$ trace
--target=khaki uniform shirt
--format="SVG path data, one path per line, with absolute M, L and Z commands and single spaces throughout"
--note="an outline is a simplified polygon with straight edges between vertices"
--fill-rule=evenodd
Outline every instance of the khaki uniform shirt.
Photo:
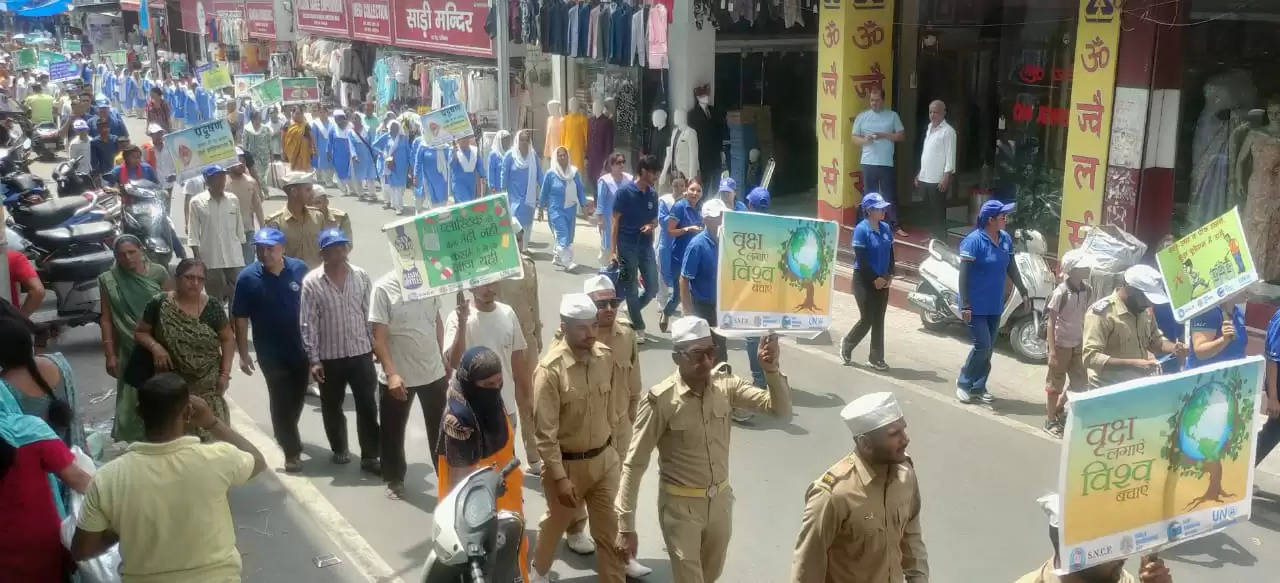
M 586 360 L 578 360 L 569 346 L 561 339 L 552 344 L 533 373 L 534 401 L 534 433 L 538 451 L 544 464 L 544 475 L 552 480 L 568 477 L 562 462 L 562 451 L 577 453 L 585 452 L 604 446 L 614 434 L 616 419 L 611 406 L 613 369 L 610 349 L 597 341 Z
M 690 488 L 707 488 L 727 482 L 730 439 L 730 410 L 736 407 L 766 412 L 782 420 L 789 420 L 791 415 L 791 395 L 786 377 L 777 371 L 766 372 L 767 390 L 753 387 L 751 381 L 733 376 L 722 363 L 714 371 L 705 393 L 695 393 L 681 378 L 678 371 L 649 390 L 639 401 L 631 444 L 623 467 L 618 504 L 621 532 L 635 532 L 635 509 L 640 482 L 655 446 L 658 450 L 660 479 L 664 482 Z
M 540 318 L 537 271 L 535 263 L 529 255 L 522 253 L 522 258 L 524 275 L 522 279 L 505 279 L 498 282 L 498 295 L 500 300 L 510 305 L 515 312 L 526 341 L 526 345 L 540 354 L 542 350 L 541 340 L 542 326 Z
M 1014 583 L 1061 583 L 1061 579 L 1054 573 L 1054 568 L 1053 559 L 1051 558 L 1043 564 L 1040 568 L 1025 575 L 1017 579 Z M 1126 571 L 1122 571 L 1120 576 L 1115 583 L 1138 583 L 1136 579 L 1131 574 Z
M 856 452 L 838 462 L 808 488 L 800 532 L 794 553 L 791 580 L 795 583 L 841 583 L 855 581 L 926 583 L 929 575 L 926 552 L 919 519 L 921 505 L 918 485 L 912 462 L 887 466 L 868 466 Z
M 1137 314 L 1132 314 L 1114 291 L 1110 296 L 1094 303 L 1086 313 L 1084 324 L 1084 336 L 1082 353 L 1090 388 L 1096 388 L 1146 376 L 1147 372 L 1134 367 L 1109 365 L 1110 358 L 1139 359 L 1150 358 L 1150 350 L 1162 339 L 1150 310 L 1144 310 Z
M 618 415 L 618 427 L 615 434 L 621 437 L 614 442 L 621 458 L 626 456 L 632 434 L 632 425 L 635 419 L 639 399 L 642 389 L 636 335 L 630 325 L 615 320 L 611 331 L 607 333 L 597 330 L 597 339 L 611 348 L 614 367 L 613 394 L 613 406 Z
M 286 237 L 284 248 L 285 255 L 302 260 L 309 268 L 314 269 L 322 263 L 318 241 L 318 235 L 325 225 L 326 220 L 324 214 L 316 209 L 308 207 L 305 216 L 296 216 L 286 207 L 266 217 L 267 226 L 273 226 L 281 230 Z

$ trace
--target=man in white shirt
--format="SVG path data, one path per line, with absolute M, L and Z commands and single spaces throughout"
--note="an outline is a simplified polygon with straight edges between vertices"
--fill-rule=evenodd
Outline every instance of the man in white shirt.
M 72 125 L 72 136 L 67 145 L 68 153 L 68 159 L 72 162 L 71 173 L 91 173 L 91 161 L 89 128 L 87 122 L 81 119 L 76 119 Z
M 246 242 L 242 245 L 245 265 L 252 263 L 256 257 L 253 241 L 253 237 L 258 228 L 265 225 L 261 194 L 257 181 L 248 173 L 244 160 L 244 153 L 238 146 L 236 149 L 240 164 L 228 168 L 228 176 L 225 188 L 237 198 Z
M 235 195 L 226 191 L 227 175 L 225 169 L 215 164 L 207 166 L 203 171 L 206 190 L 191 199 L 188 211 L 188 239 L 194 256 L 200 258 L 206 264 L 206 294 L 226 304 L 230 301 L 239 272 L 245 263 L 242 247 L 245 240 L 238 200 Z
M 472 302 L 467 302 L 459 291 L 457 309 L 449 315 L 446 321 L 443 342 L 445 357 L 450 369 L 456 369 L 464 353 L 472 347 L 483 346 L 492 350 L 501 357 L 503 374 L 502 397 L 513 428 L 518 426 L 517 413 L 527 419 L 532 419 L 532 367 L 537 355 L 527 356 L 527 344 L 515 312 L 510 306 L 497 300 L 497 283 L 471 288 Z M 538 459 L 536 444 L 525 442 L 526 459 Z M 465 322 L 466 326 L 459 326 L 460 321 Z
M 380 365 L 378 372 L 380 409 L 382 477 L 387 486 L 387 495 L 394 499 L 403 499 L 405 493 L 404 480 L 406 471 L 404 433 L 414 399 L 419 399 L 425 421 L 432 465 L 437 466 L 436 454 L 441 421 L 446 404 L 447 378 L 441 347 L 444 333 L 439 301 L 436 297 L 406 300 L 398 273 L 393 269 L 374 283 L 368 317 L 371 326 L 373 351 Z
M 154 159 L 154 169 L 163 186 L 166 197 L 165 202 L 166 214 L 171 214 L 171 203 L 178 188 L 176 184 L 176 171 L 172 155 L 168 152 L 164 138 L 166 132 L 159 124 L 151 123 L 147 129 L 147 133 L 151 140 L 150 152 Z
M 946 194 L 954 178 L 956 151 L 956 131 L 945 121 L 946 105 L 940 100 L 935 100 L 930 103 L 928 110 L 930 122 L 927 127 L 921 155 L 920 167 L 914 182 L 916 187 L 923 198 L 924 207 L 928 213 L 929 227 L 938 239 L 945 240 L 946 234 Z

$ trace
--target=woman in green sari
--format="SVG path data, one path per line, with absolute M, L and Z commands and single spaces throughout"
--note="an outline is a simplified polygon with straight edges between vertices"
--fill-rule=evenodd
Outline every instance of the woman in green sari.
M 204 294 L 206 267 L 199 259 L 189 258 L 181 261 L 175 271 L 175 290 L 156 294 L 146 305 L 135 329 L 135 339 L 138 345 L 150 351 L 153 357 L 156 372 L 172 371 L 187 380 L 191 394 L 203 398 L 220 420 L 229 425 L 229 414 L 224 395 L 227 390 L 235 352 L 234 338 L 221 302 Z M 207 431 L 199 430 L 191 433 L 208 442 L 211 438 Z
M 117 380 L 115 415 L 112 437 L 118 441 L 135 442 L 143 439 L 143 427 L 137 412 L 137 389 L 122 381 L 122 372 L 135 347 L 134 330 L 147 302 L 160 291 L 171 288 L 165 267 L 151 262 L 147 259 L 140 240 L 133 235 L 119 235 L 114 242 L 115 263 L 113 267 L 99 276 L 99 287 L 105 301 L 101 302 L 102 313 L 100 323 L 107 373 Z

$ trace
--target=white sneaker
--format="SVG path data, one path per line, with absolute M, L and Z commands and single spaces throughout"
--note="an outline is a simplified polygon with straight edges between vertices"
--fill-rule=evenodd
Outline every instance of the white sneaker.
M 568 263 L 568 264 L 564 266 L 564 270 L 567 271 L 573 271 L 577 269 L 578 265 L 572 261 Z
M 533 568 L 531 563 L 529 571 L 530 575 L 530 583 L 552 583 L 548 573 L 545 575 L 537 573 L 536 569 Z
M 637 578 L 643 578 L 652 572 L 652 569 L 641 564 L 634 558 L 630 558 L 625 567 L 625 572 L 628 577 Z
M 971 403 L 973 399 L 973 395 L 969 392 L 961 388 L 957 387 L 955 395 L 957 399 L 960 403 L 967 404 Z
M 586 530 L 577 533 L 569 534 L 565 536 L 567 546 L 574 552 L 581 555 L 588 555 L 596 552 L 596 546 L 592 538 L 587 534 Z
M 306 392 L 309 396 L 320 398 L 321 396 L 318 386 L 318 384 L 312 383 L 308 384 Z
M 525 473 L 531 476 L 540 477 L 542 473 L 543 465 L 541 461 L 536 462 L 532 462 L 527 465 L 527 469 Z
M 643 330 L 636 330 L 636 340 L 637 344 L 645 344 L 647 340 L 646 336 Z

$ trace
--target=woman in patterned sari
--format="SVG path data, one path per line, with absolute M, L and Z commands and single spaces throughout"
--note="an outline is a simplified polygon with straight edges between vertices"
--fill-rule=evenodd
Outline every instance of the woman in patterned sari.
M 137 389 L 123 381 L 123 369 L 129 361 L 135 346 L 134 333 L 137 322 L 149 300 L 164 289 L 168 289 L 168 274 L 164 267 L 149 261 L 138 238 L 131 235 L 119 235 L 114 242 L 115 263 L 111 269 L 98 277 L 99 287 L 104 298 L 100 323 L 107 372 L 118 381 L 112 438 L 118 441 L 135 442 L 143 439 L 143 426 L 137 412 Z
M 202 397 L 221 421 L 229 424 L 229 415 L 224 396 L 228 386 L 234 355 L 234 338 L 221 302 L 204 294 L 206 267 L 199 259 L 189 258 L 180 262 L 175 271 L 176 290 L 155 295 L 146 305 L 135 331 L 135 339 L 138 345 L 150 351 L 153 357 L 156 372 L 173 371 L 187 380 L 191 394 Z M 194 433 L 207 442 L 211 437 L 205 430 L 199 430 Z

